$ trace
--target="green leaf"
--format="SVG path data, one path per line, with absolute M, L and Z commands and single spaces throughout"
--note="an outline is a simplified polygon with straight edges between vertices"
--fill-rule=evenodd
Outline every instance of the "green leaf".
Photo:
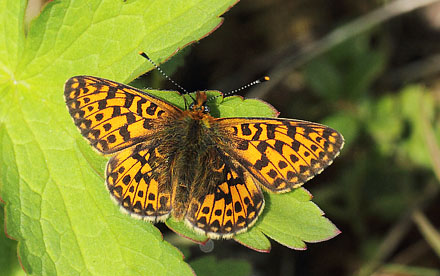
M 172 230 L 178 234 L 186 238 L 198 243 L 202 243 L 203 244 L 207 242 L 208 238 L 207 236 L 197 234 L 197 233 L 188 227 L 183 223 L 175 220 L 171 218 L 166 221 L 166 225 Z
M 24 273 L 19 265 L 17 257 L 17 242 L 12 240 L 8 238 L 5 231 L 0 231 L 0 261 L 1 275 L 24 275 Z M 0 225 L 3 225 L 4 219 L 4 214 L 3 205 L 0 201 Z
M 226 97 L 224 100 L 220 99 L 216 102 L 222 104 L 218 107 L 219 111 L 218 117 L 274 117 L 278 116 L 278 111 L 271 106 L 267 103 L 261 100 L 255 99 L 244 99 L 239 96 L 232 96 L 230 97 Z M 210 113 L 214 116 L 218 115 L 213 112 Z
M 266 205 L 270 208 L 271 212 L 265 212 L 263 219 L 257 226 L 265 235 L 288 247 L 300 250 L 306 248 L 305 242 L 317 242 L 329 239 L 341 233 L 327 218 L 323 217 L 324 213 L 311 201 L 311 195 L 303 188 L 299 188 L 289 193 L 278 195 L 266 194 Z
M 241 244 L 250 248 L 256 251 L 263 252 L 267 253 L 270 252 L 271 246 L 271 244 L 269 240 L 258 228 L 259 227 L 252 227 L 251 229 L 246 232 L 241 234 L 234 237 L 234 240 Z
M 425 132 L 423 124 L 424 120 L 431 122 L 434 117 L 434 108 L 435 102 L 431 93 L 430 93 L 424 88 L 420 86 L 409 86 L 401 91 L 401 106 L 403 118 L 408 122 L 410 127 L 409 131 L 410 131 L 409 137 L 402 142 L 400 148 L 402 150 L 401 154 L 410 159 L 417 164 L 430 168 L 432 168 L 431 158 L 429 153 L 429 149 L 425 141 Z
M 198 276 L 222 276 L 227 275 L 242 276 L 246 276 L 251 275 L 251 267 L 249 263 L 245 261 L 239 260 L 218 260 L 213 256 L 206 256 L 193 261 L 190 263 L 194 270 Z
M 23 18 L 27 1 L 0 1 L 0 28 L 3 32 L 0 32 L 0 84 L 7 82 L 14 81 L 11 78 L 14 69 L 17 63 L 19 53 L 22 49 L 24 42 L 24 25 Z
M 404 125 L 402 121 L 402 117 L 400 105 L 400 102 L 396 96 L 389 95 L 385 95 L 378 100 L 374 105 L 368 106 L 368 110 L 371 110 L 371 117 L 367 121 L 367 125 L 373 138 L 376 140 L 378 149 L 384 154 L 389 155 L 393 153 L 398 145 L 397 141 L 400 139 Z
M 179 4 L 174 1 L 81 1 L 51 1 L 31 24 L 26 35 L 23 21 L 27 0 L 3 0 L 0 5 L 0 29 L 7 30 L 0 35 L 0 127 L 1 153 L 0 157 L 1 197 L 5 201 L 7 232 L 19 241 L 19 252 L 22 264 L 28 274 L 41 275 L 69 275 L 73 274 L 122 275 L 164 275 L 171 274 L 192 275 L 192 270 L 182 259 L 181 253 L 168 243 L 163 241 L 160 232 L 149 223 L 135 220 L 121 213 L 111 201 L 104 185 L 103 172 L 106 159 L 95 154 L 76 130 L 66 109 L 63 97 L 63 85 L 68 78 L 80 74 L 94 75 L 124 82 L 132 80 L 152 66 L 138 55 L 138 51 L 146 51 L 156 62 L 166 60 L 178 49 L 209 34 L 222 22 L 220 16 L 236 1 L 186 1 Z
M 385 154 L 390 155 L 396 154 L 401 158 L 409 160 L 415 164 L 430 168 L 432 167 L 430 154 L 430 150 L 425 142 L 426 135 L 423 123 L 426 120 L 429 124 L 433 119 L 435 110 L 433 97 L 431 93 L 423 87 L 415 85 L 405 87 L 398 95 L 388 95 L 383 97 L 377 102 L 368 107 L 371 111 L 367 125 L 380 150 Z

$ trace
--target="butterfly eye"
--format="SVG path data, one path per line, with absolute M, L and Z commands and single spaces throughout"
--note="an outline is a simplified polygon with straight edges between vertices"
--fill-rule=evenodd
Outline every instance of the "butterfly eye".
M 194 109 L 195 104 L 193 103 L 191 103 L 188 108 L 189 110 L 193 111 Z

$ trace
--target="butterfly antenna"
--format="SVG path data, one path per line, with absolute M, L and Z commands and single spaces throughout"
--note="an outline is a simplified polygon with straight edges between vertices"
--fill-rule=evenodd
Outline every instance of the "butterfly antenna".
M 187 90 L 177 83 L 166 74 L 154 61 L 143 52 L 139 52 L 139 54 L 150 62 L 162 75 L 174 85 L 180 89 L 185 93 L 183 94 L 188 94 L 195 102 L 195 100 Z M 185 105 L 187 104 L 185 99 Z
M 215 96 L 207 100 L 210 101 L 217 98 L 221 96 L 225 97 L 226 96 L 237 93 L 238 92 L 246 89 L 254 85 L 262 83 L 270 80 L 270 78 L 269 76 L 265 76 L 263 77 L 245 85 L 239 88 L 228 92 L 220 95 Z

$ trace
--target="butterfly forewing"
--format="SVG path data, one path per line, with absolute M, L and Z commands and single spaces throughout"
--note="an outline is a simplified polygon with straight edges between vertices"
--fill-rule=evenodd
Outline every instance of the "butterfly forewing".
M 160 123 L 161 119 L 178 116 L 183 111 L 167 103 L 162 100 L 131 87 L 101 78 L 86 76 L 77 76 L 69 79 L 65 85 L 65 100 L 70 113 L 83 136 L 99 151 L 106 154 L 112 153 L 134 145 L 145 140 L 160 127 Z
M 269 190 L 275 192 L 285 192 L 300 186 L 327 167 L 339 153 L 344 143 L 343 137 L 336 131 L 323 125 L 299 120 L 283 119 L 251 118 L 223 118 L 218 120 L 219 126 L 230 134 L 232 147 L 228 147 L 224 149 L 243 166 Z

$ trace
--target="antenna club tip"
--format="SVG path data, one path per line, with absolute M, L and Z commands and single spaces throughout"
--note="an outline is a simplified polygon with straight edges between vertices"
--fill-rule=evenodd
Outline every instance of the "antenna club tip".
M 139 54 L 140 55 L 148 59 L 150 58 L 144 53 L 146 52 L 140 51 L 138 52 Z
M 270 80 L 270 77 L 269 76 L 265 76 L 261 78 L 258 80 L 261 84 L 261 82 L 265 82 Z

